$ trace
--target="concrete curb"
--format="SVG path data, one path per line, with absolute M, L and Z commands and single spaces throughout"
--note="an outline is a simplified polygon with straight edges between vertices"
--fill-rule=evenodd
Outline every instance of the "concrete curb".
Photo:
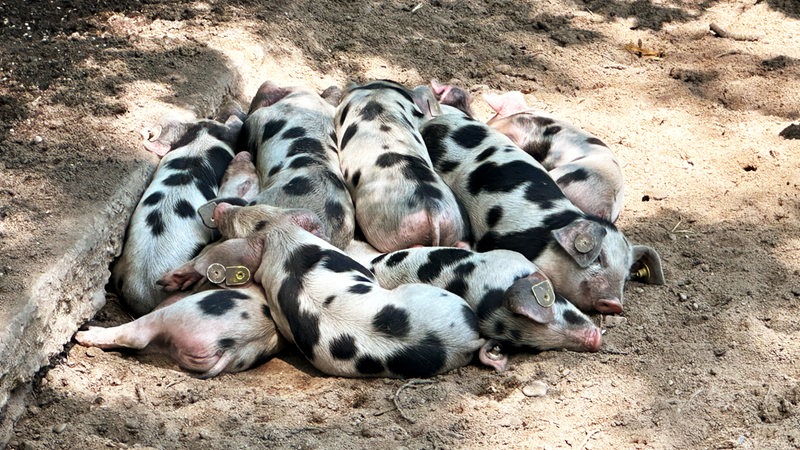
M 110 277 L 109 265 L 120 254 L 128 222 L 157 165 L 154 160 L 138 162 L 125 181 L 121 180 L 119 188 L 106 202 L 90 213 L 83 223 L 90 223 L 88 227 L 75 230 L 74 245 L 64 250 L 62 256 L 52 262 L 42 275 L 19 293 L 25 300 L 21 309 L 12 312 L 8 323 L 0 324 L 0 450 L 5 448 L 12 436 L 14 423 L 26 412 L 25 401 L 32 388 L 31 382 L 40 369 L 49 364 L 51 358 L 61 352 L 81 325 L 96 314 L 105 304 L 105 287 Z M 212 117 L 226 100 L 241 98 L 242 78 L 237 69 L 221 73 L 207 73 L 205 80 L 197 80 L 198 91 L 180 100 L 184 108 L 198 117 Z
M 109 265 L 121 250 L 127 221 L 154 172 L 155 165 L 141 161 L 104 206 L 94 213 L 87 229 L 76 231 L 80 234 L 73 245 L 21 294 L 28 299 L 25 307 L 15 313 L 11 321 L 1 331 L 0 361 L 4 362 L 0 378 L 0 447 L 9 441 L 13 425 L 25 410 L 20 404 L 30 389 L 29 383 L 40 368 L 48 364 L 51 357 L 61 351 L 80 325 L 99 311 L 105 304 L 105 286 L 110 276 Z

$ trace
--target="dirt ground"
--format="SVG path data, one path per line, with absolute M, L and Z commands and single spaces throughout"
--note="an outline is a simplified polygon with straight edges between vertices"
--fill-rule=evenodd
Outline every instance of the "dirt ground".
M 414 86 L 435 77 L 470 89 L 480 118 L 490 117 L 481 93 L 522 90 L 535 105 L 592 132 L 608 144 L 623 162 L 627 190 L 625 208 L 617 224 L 631 240 L 656 247 L 663 258 L 666 286 L 627 285 L 623 318 L 607 324 L 601 353 L 551 352 L 515 355 L 504 374 L 473 365 L 426 381 L 332 378 L 319 374 L 294 351 L 286 351 L 257 369 L 207 380 L 194 379 L 160 356 L 94 350 L 71 344 L 42 372 L 8 447 L 15 449 L 96 448 L 548 448 L 552 449 L 669 448 L 800 448 L 800 140 L 785 139 L 778 134 L 800 118 L 800 4 L 795 0 L 618 0 L 202 1 L 52 1 L 0 2 L 0 291 L 11 296 L 26 279 L 26 263 L 48 260 L 69 233 L 82 232 L 81 211 L 107 197 L 133 165 L 155 160 L 141 147 L 138 129 L 165 111 L 192 106 L 201 115 L 210 114 L 216 99 L 203 94 L 221 83 L 246 100 L 265 79 L 322 88 L 356 79 L 390 78 Z M 129 320 L 111 295 L 107 305 L 93 321 L 111 326 Z M 546 385 L 544 396 L 526 397 L 522 388 Z M 708 31 L 713 22 L 724 36 Z

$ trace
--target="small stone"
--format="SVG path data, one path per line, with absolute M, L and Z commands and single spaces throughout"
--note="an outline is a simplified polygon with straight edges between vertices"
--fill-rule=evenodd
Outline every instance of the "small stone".
M 604 319 L 604 324 L 606 328 L 612 328 L 623 325 L 627 323 L 627 318 L 622 316 L 606 316 Z
M 39 414 L 40 410 L 41 412 L 40 408 L 34 405 L 32 405 L 28 407 L 28 410 L 29 414 L 34 416 L 38 414 Z
M 633 289 L 637 294 L 642 294 L 646 291 L 641 287 L 638 287 L 638 286 Z
M 60 423 L 62 424 L 55 425 L 52 429 L 55 433 L 59 434 L 65 431 L 68 425 L 67 423 Z
M 782 130 L 779 134 L 779 136 L 785 139 L 800 139 L 800 124 L 795 124 L 793 123 L 788 126 Z
M 679 301 L 683 302 L 687 301 L 689 297 L 688 294 L 682 292 L 678 294 Z
M 43 142 L 43 138 L 41 136 L 37 135 L 36 135 L 32 138 L 31 142 L 37 144 Z
M 102 352 L 102 350 L 96 347 L 90 347 L 86 349 L 85 353 L 87 357 L 89 357 L 93 358 L 99 356 Z
M 795 288 L 791 290 L 791 293 L 796 297 L 800 297 L 800 288 Z
M 369 438 L 382 437 L 383 433 L 379 430 L 374 428 L 364 428 L 361 432 L 362 437 Z
M 695 311 L 699 309 L 699 304 L 696 302 L 695 301 L 692 305 L 692 307 Z
M 727 351 L 725 348 L 717 348 L 713 350 L 713 352 L 714 356 L 719 357 L 721 357 L 725 355 Z
M 130 419 L 125 422 L 125 427 L 129 429 L 134 430 L 139 428 L 139 423 L 136 421 L 132 419 Z
M 522 388 L 522 392 L 525 396 L 530 397 L 542 397 L 546 395 L 548 388 L 547 384 L 541 381 L 535 381 L 527 385 Z

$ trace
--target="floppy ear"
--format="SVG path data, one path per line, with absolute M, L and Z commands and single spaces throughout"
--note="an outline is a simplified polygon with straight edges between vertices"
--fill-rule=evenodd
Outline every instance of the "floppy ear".
M 427 118 L 435 117 L 441 115 L 441 109 L 435 95 L 429 86 L 418 86 L 412 90 L 412 96 L 415 104 L 424 115 Z
M 325 228 L 318 216 L 310 210 L 304 209 L 293 209 L 289 211 L 289 217 L 291 222 L 316 236 L 330 242 L 330 236 L 327 235 Z
M 554 315 L 552 305 L 555 300 L 555 294 L 549 280 L 541 272 L 535 272 L 532 274 L 516 281 L 505 291 L 503 305 L 507 309 L 514 313 L 528 318 L 538 323 L 542 324 L 551 323 L 554 319 Z
M 580 219 L 569 224 L 564 227 L 552 231 L 552 233 L 558 243 L 575 261 L 582 268 L 588 267 L 599 255 L 602 247 L 602 242 L 607 232 L 605 228 L 598 223 L 590 220 Z
M 630 279 L 648 284 L 661 285 L 665 284 L 665 279 L 662 269 L 660 256 L 654 249 L 648 246 L 640 245 L 634 245 L 632 249 L 633 251 L 633 262 L 630 268 Z
M 529 111 L 530 109 L 526 102 L 523 94 L 518 91 L 511 91 L 501 95 L 488 93 L 483 95 L 483 98 L 496 113 L 500 117 L 507 117 L 522 112 Z
M 265 81 L 259 88 L 252 101 L 251 102 L 248 114 L 262 107 L 267 107 L 276 103 L 293 91 L 293 88 L 285 87 L 280 87 L 275 83 L 271 81 Z

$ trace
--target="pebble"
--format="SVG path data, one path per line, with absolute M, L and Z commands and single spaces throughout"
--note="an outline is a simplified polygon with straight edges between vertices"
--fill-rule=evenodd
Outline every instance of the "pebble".
M 40 408 L 34 405 L 32 405 L 28 407 L 28 410 L 29 414 L 34 416 L 40 413 Z
M 721 357 L 725 355 L 727 351 L 725 348 L 717 348 L 713 350 L 713 352 L 714 356 L 719 357 Z
M 32 139 L 32 143 L 38 144 L 42 142 L 43 142 L 43 138 L 41 136 L 37 135 L 35 135 Z
M 692 305 L 692 307 L 695 311 L 699 309 L 699 304 L 696 302 L 695 301 Z
M 612 328 L 623 325 L 627 324 L 627 318 L 622 316 L 606 316 L 604 319 L 604 324 L 606 328 Z
M 60 423 L 62 424 L 55 425 L 52 429 L 55 433 L 59 434 L 65 431 L 68 425 L 66 424 L 68 423 Z
M 645 290 L 641 287 L 635 287 L 634 290 L 637 294 L 641 294 L 645 292 Z
M 125 422 L 125 427 L 131 430 L 134 430 L 139 428 L 139 423 L 136 421 L 132 419 L 130 419 Z
M 791 290 L 791 292 L 794 296 L 799 297 L 800 297 L 800 288 L 795 288 Z
M 688 294 L 682 292 L 678 294 L 678 297 L 681 302 L 683 302 L 687 301 L 689 297 Z
M 93 358 L 99 356 L 102 352 L 102 350 L 96 347 L 90 347 L 86 349 L 85 353 L 87 357 L 89 357 Z
M 522 388 L 522 392 L 525 396 L 530 397 L 542 397 L 546 395 L 548 388 L 547 384 L 541 381 L 535 381 L 527 385 Z

